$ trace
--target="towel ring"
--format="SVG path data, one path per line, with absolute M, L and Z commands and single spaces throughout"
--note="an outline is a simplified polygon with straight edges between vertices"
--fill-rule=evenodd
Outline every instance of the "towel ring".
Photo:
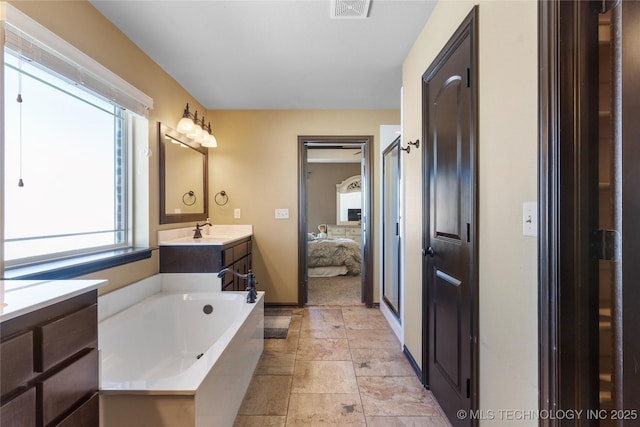
M 217 205 L 222 206 L 226 205 L 228 202 L 228 197 L 227 193 L 223 190 L 219 192 L 214 196 L 214 200 Z
M 191 206 L 195 204 L 197 199 L 195 195 L 194 191 L 189 191 L 185 193 L 184 193 L 182 197 L 182 199 L 183 203 L 187 206 Z

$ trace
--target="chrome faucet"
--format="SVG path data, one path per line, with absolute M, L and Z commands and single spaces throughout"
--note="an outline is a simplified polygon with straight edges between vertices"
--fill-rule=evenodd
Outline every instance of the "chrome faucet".
M 254 273 L 250 269 L 247 274 L 242 274 L 236 271 L 232 270 L 228 268 L 224 268 L 220 270 L 217 276 L 218 278 L 222 278 L 227 272 L 247 281 L 247 286 L 245 291 L 248 291 L 246 302 L 249 303 L 255 303 L 257 296 L 256 284 L 257 284 Z
M 201 227 L 208 226 L 212 226 L 211 222 L 210 224 L 208 217 L 206 221 L 206 222 L 202 224 L 200 224 L 196 223 L 196 229 L 192 230 L 194 231 L 194 235 L 193 238 L 196 239 L 202 238 Z

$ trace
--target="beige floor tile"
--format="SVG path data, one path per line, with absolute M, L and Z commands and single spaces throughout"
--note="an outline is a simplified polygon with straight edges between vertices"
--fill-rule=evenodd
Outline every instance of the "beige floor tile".
M 328 323 L 335 324 L 333 323 L 343 324 L 342 309 L 338 307 L 337 308 L 329 307 L 309 307 L 304 313 L 302 317 L 303 323 L 307 323 L 312 329 L 314 324 L 323 326 Z
M 305 311 L 302 320 L 300 335 L 301 338 L 346 338 L 346 332 L 342 318 L 342 310 L 339 308 L 308 307 Z
M 273 350 L 265 350 L 260 359 L 255 371 L 255 375 L 287 375 L 292 376 L 293 374 L 296 354 L 292 352 Z
M 384 348 L 378 349 L 363 349 L 353 348 L 351 352 L 355 370 L 357 376 L 410 376 L 415 375 L 414 371 L 404 354 L 398 349 L 388 349 Z
M 351 355 L 347 339 L 336 339 L 300 338 L 296 358 L 298 360 L 351 360 Z
M 424 389 L 416 377 L 358 377 L 358 383 L 364 410 L 367 416 L 379 415 L 390 416 L 426 416 L 439 415 L 438 409 L 431 396 L 430 392 Z
M 439 416 L 411 417 L 399 417 L 377 416 L 367 416 L 366 419 L 367 423 L 367 427 L 450 427 L 449 423 Z
M 286 423 L 286 416 L 245 416 L 241 415 L 236 418 L 234 425 L 234 427 L 285 427 Z
M 369 330 L 373 329 L 378 330 L 386 330 L 390 331 L 391 329 L 388 323 L 380 311 L 381 310 L 353 307 L 343 307 L 343 316 L 345 327 L 348 329 L 362 329 Z
M 381 348 L 400 349 L 401 346 L 399 341 L 392 330 L 374 330 L 376 331 L 361 329 L 350 329 L 346 331 L 349 342 L 350 348 Z
M 340 394 L 292 394 L 290 399 L 289 412 L 287 418 L 287 427 L 298 426 L 315 426 L 319 425 L 348 426 L 358 426 L 365 427 L 366 423 L 358 393 L 342 393 Z
M 296 363 L 293 378 L 291 393 L 358 393 L 358 387 L 352 362 L 350 361 L 304 361 L 298 360 Z
M 292 376 L 276 375 L 255 375 L 250 384 L 242 404 L 238 413 L 240 415 L 286 415 L 291 388 L 292 380 Z
M 300 329 L 301 324 L 302 320 L 302 314 L 296 315 L 295 314 L 291 316 L 291 320 L 289 328 L 290 332 L 292 330 L 299 331 Z
M 264 351 L 233 427 L 328 425 L 374 427 L 451 427 L 430 393 L 423 388 L 402 351 L 400 343 L 379 310 L 355 306 L 345 307 L 324 306 L 294 309 L 287 339 L 265 339 Z
M 333 324 L 323 325 L 325 326 L 314 325 L 315 327 L 310 327 L 306 326 L 303 321 L 302 329 L 301 327 L 300 334 L 300 338 L 320 338 L 324 339 L 333 338 L 340 338 L 344 339 L 347 338 L 347 334 L 343 324 Z

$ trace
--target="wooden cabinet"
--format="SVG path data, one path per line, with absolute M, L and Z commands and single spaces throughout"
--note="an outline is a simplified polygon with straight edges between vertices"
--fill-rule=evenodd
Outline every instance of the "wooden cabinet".
M 3 322 L 1 326 L 0 355 L 0 426 L 7 427 L 97 426 L 99 414 L 98 402 L 99 372 L 97 324 L 97 291 L 92 291 Z
M 228 268 L 236 271 L 241 274 L 246 274 L 252 268 L 251 263 L 252 260 L 251 255 L 251 240 L 240 243 L 223 251 L 223 268 Z M 222 283 L 222 291 L 236 291 L 245 290 L 247 285 L 246 281 L 228 272 L 223 278 Z
M 216 273 L 225 268 L 229 268 L 243 274 L 247 273 L 252 267 L 252 238 L 250 236 L 222 245 L 174 245 L 160 246 L 160 273 Z M 222 279 L 222 290 L 243 290 L 247 287 L 245 281 L 227 273 Z

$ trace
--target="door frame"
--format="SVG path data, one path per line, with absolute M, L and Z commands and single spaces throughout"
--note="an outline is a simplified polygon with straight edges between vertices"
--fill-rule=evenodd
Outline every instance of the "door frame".
M 592 95 L 599 82 L 589 70 L 597 69 L 597 56 L 588 47 L 597 43 L 597 16 L 588 2 L 557 0 L 539 2 L 539 134 L 538 197 L 539 317 L 539 409 L 554 412 L 560 410 L 598 409 L 598 337 L 596 332 L 598 324 L 598 270 L 591 246 L 591 232 L 598 229 L 598 217 L 590 205 L 597 197 L 597 146 L 591 142 L 598 139 L 597 101 Z M 540 426 L 556 426 L 561 423 L 553 417 L 540 420 Z
M 366 214 L 363 222 L 362 245 L 362 260 L 365 267 L 361 269 L 362 279 L 362 298 L 367 308 L 373 308 L 373 220 L 374 216 L 373 211 L 373 136 L 351 135 L 347 136 L 298 136 L 298 270 L 298 307 L 304 307 L 306 303 L 307 287 L 307 237 L 308 229 L 307 200 L 307 143 L 334 145 L 343 144 L 362 144 L 362 166 L 365 172 L 362 176 L 362 186 L 366 189 L 363 193 L 364 201 L 363 201 Z
M 428 112 L 428 94 L 426 88 L 425 78 L 443 63 L 466 37 L 470 37 L 471 51 L 470 68 L 468 77 L 471 85 L 471 109 L 470 115 L 471 127 L 470 133 L 471 179 L 470 191 L 472 199 L 470 203 L 472 223 L 470 229 L 471 251 L 470 257 L 471 267 L 470 275 L 471 311 L 470 315 L 471 323 L 470 329 L 471 333 L 470 402 L 471 412 L 479 409 L 479 270 L 478 175 L 478 64 L 478 6 L 474 6 L 444 47 L 422 76 L 422 113 L 423 121 L 422 128 L 424 148 L 422 152 L 422 205 L 423 224 L 422 273 L 422 362 L 422 383 L 429 389 L 429 317 L 428 271 L 427 250 L 430 235 L 430 200 L 427 196 L 430 184 L 428 167 L 429 161 L 427 126 Z M 477 425 L 477 419 L 469 419 L 472 425 Z

